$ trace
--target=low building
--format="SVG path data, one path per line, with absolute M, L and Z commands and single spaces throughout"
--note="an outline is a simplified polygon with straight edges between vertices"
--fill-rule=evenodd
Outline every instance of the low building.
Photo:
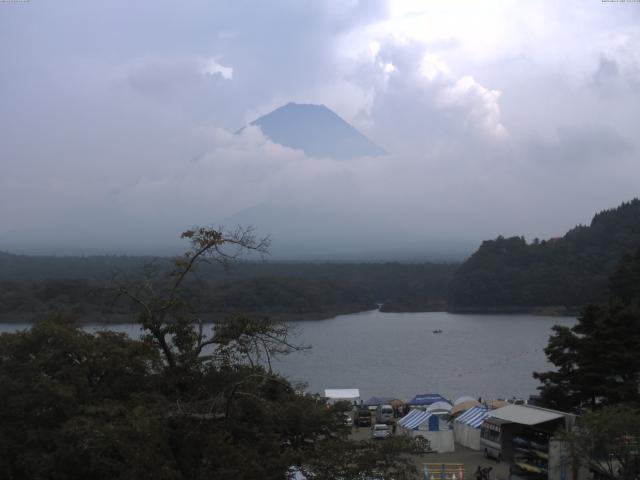
M 515 480 L 521 479 L 534 480 L 562 480 L 574 477 L 571 471 L 571 462 L 563 445 L 553 436 L 559 431 L 573 428 L 576 416 L 572 414 L 528 405 L 509 405 L 489 411 L 481 427 L 480 449 L 488 456 L 510 463 L 510 479 Z M 581 478 L 587 472 L 578 472 L 577 478 Z

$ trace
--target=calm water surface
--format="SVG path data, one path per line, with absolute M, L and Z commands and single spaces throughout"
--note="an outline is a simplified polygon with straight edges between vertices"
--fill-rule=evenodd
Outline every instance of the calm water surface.
M 538 382 L 532 378 L 532 371 L 543 371 L 550 368 L 543 351 L 554 324 L 573 325 L 576 320 L 571 318 L 518 315 L 458 315 L 441 312 L 417 313 L 386 313 L 371 311 L 315 322 L 297 322 L 296 327 L 300 343 L 310 344 L 313 348 L 309 352 L 290 355 L 278 365 L 279 370 L 291 379 L 308 382 L 310 391 L 321 391 L 326 388 L 359 388 L 364 399 L 374 395 L 408 399 L 417 393 L 434 392 L 453 399 L 462 395 L 481 396 L 485 398 L 525 397 L 536 392 Z M 435 329 L 442 329 L 442 334 L 432 334 Z
M 275 368 L 291 380 L 307 382 L 309 391 L 320 392 L 326 388 L 359 388 L 364 399 L 374 395 L 408 399 L 417 393 L 436 392 L 453 399 L 462 395 L 481 396 L 485 398 L 525 397 L 536 392 L 537 383 L 531 376 L 532 371 L 543 371 L 550 368 L 543 351 L 554 324 L 569 325 L 576 323 L 573 318 L 520 315 L 458 315 L 441 312 L 417 313 L 386 313 L 370 311 L 320 321 L 292 322 L 297 343 L 313 346 L 309 351 L 295 353 L 281 359 L 275 364 Z M 138 336 L 140 331 L 137 325 L 113 325 L 108 328 Z M 23 324 L 0 325 L 0 331 L 12 331 L 28 327 Z M 435 329 L 442 329 L 442 334 L 432 334 Z M 89 330 L 97 330 L 102 326 L 89 326 Z

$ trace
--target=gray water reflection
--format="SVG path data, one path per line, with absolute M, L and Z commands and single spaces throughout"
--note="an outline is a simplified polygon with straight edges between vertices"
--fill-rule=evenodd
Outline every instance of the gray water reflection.
M 548 317 L 524 315 L 458 315 L 441 312 L 417 313 L 386 313 L 370 311 L 320 321 L 291 323 L 296 333 L 295 342 L 312 346 L 311 350 L 292 354 L 277 361 L 274 367 L 292 381 L 308 383 L 308 391 L 319 392 L 326 388 L 359 388 L 364 398 L 374 395 L 393 396 L 406 399 L 417 393 L 438 392 L 451 399 L 465 394 L 487 398 L 524 397 L 536 392 L 537 383 L 531 376 L 532 371 L 550 369 L 543 351 L 554 324 L 569 325 L 576 323 L 574 318 Z M 91 325 L 86 328 L 93 331 L 103 328 L 126 332 L 134 338 L 140 335 L 139 325 Z M 0 331 L 12 331 L 28 327 L 24 324 L 0 324 Z M 442 330 L 442 334 L 433 334 L 438 329 Z
M 523 315 L 457 315 L 441 312 L 396 314 L 373 311 L 338 317 L 320 322 L 300 322 L 296 324 L 299 342 L 313 345 L 311 352 L 293 354 L 278 363 L 278 369 L 292 380 L 306 380 L 310 391 L 321 391 L 325 388 L 359 388 L 364 398 L 374 395 L 395 396 L 405 399 L 422 392 L 438 392 L 452 399 L 465 394 L 487 398 L 525 397 L 536 392 L 537 382 L 532 377 L 532 371 L 550 368 L 543 351 L 554 324 L 571 325 L 576 321 L 572 318 L 547 317 Z M 433 334 L 436 329 L 442 329 L 442 334 Z

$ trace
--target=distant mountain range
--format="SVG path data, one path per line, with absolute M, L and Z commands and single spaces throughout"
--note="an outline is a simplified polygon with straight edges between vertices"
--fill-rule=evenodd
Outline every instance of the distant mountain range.
M 586 304 L 606 302 L 608 294 L 609 278 L 624 255 L 635 253 L 640 247 L 640 200 L 635 199 L 613 209 L 603 211 L 595 215 L 589 226 L 577 226 L 562 237 L 527 243 L 523 237 L 499 238 L 483 242 L 479 249 L 456 271 L 450 288 L 449 309 L 458 312 L 481 311 L 525 311 L 574 312 Z
M 289 103 L 253 121 L 250 125 L 259 127 L 266 136 L 274 142 L 290 148 L 302 150 L 309 156 L 321 158 L 329 158 L 343 160 L 357 157 L 385 155 L 386 151 L 369 139 L 327 107 L 323 105 Z

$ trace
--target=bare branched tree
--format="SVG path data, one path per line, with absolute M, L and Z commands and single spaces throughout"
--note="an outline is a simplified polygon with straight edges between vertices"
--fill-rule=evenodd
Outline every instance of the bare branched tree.
M 226 268 L 235 260 L 242 255 L 253 252 L 262 255 L 267 254 L 270 242 L 269 237 L 259 238 L 252 228 L 237 228 L 231 231 L 218 228 L 197 227 L 182 233 L 181 238 L 188 240 L 191 248 L 183 255 L 175 259 L 171 271 L 163 274 L 160 269 L 151 266 L 146 269 L 144 278 L 128 284 L 119 284 L 114 288 L 118 297 L 124 297 L 133 303 L 139 321 L 145 333 L 143 338 L 159 347 L 169 368 L 176 368 L 183 365 L 212 358 L 201 356 L 205 348 L 216 343 L 216 336 L 205 332 L 201 314 L 192 304 L 185 300 L 183 288 L 188 277 L 194 273 L 201 263 L 217 263 Z M 275 339 L 287 331 L 265 328 L 254 342 L 265 348 L 280 349 L 275 340 L 273 344 L 268 344 L 269 334 Z M 242 338 L 243 349 L 248 351 Z M 273 325 L 268 321 L 263 325 Z
M 236 315 L 224 319 L 216 323 L 215 335 L 209 339 L 210 344 L 216 344 L 216 349 L 206 358 L 215 359 L 220 366 L 228 365 L 247 364 L 252 367 L 263 366 L 271 373 L 272 369 L 272 358 L 309 348 L 308 346 L 294 344 L 291 340 L 291 333 L 290 328 L 286 323 L 274 322 L 267 318 L 254 318 L 242 315 Z

